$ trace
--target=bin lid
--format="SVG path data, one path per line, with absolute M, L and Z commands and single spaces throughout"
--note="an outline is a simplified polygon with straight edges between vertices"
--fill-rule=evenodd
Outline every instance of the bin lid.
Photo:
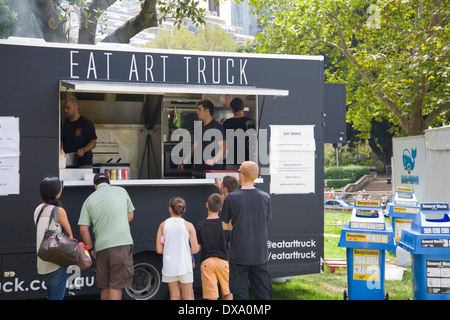
M 395 246 L 393 234 L 391 227 L 386 227 L 381 205 L 381 201 L 377 200 L 356 200 L 352 212 L 349 224 L 345 224 L 342 230 L 338 246 L 342 247 L 367 249 L 390 250 L 394 250 Z
M 356 248 L 365 249 L 388 250 L 392 251 L 395 250 L 394 234 L 390 226 L 383 230 L 375 230 L 361 229 L 349 228 L 349 224 L 345 224 L 342 230 L 340 238 L 338 245 L 339 247 Z
M 414 192 L 414 188 L 410 187 L 397 187 L 394 197 L 394 204 L 397 205 L 401 205 L 414 207 L 418 206 L 418 202 L 416 196 Z
M 450 220 L 449 203 L 421 203 L 420 208 L 419 214 L 413 220 L 411 225 L 411 229 L 417 232 L 424 234 L 446 234 L 450 236 Z
M 352 214 L 350 220 L 350 229 L 357 229 L 380 230 L 385 230 L 385 223 L 381 205 L 381 201 L 377 200 L 356 200 L 352 210 Z
M 414 219 L 414 217 L 418 214 L 420 210 L 420 206 L 419 205 L 415 206 L 397 205 L 392 203 L 388 203 L 386 207 L 386 212 L 388 216 L 396 218 L 410 219 Z
M 439 255 L 441 254 L 450 255 L 450 226 L 449 203 L 422 203 L 420 206 L 420 211 L 413 220 L 411 224 L 411 229 L 403 229 L 401 239 L 398 246 L 414 254 L 428 254 Z
M 416 197 L 414 192 L 414 188 L 410 187 L 397 187 L 394 197 L 394 201 L 392 203 L 388 203 L 386 207 L 386 212 L 388 216 L 398 218 L 409 219 L 413 219 L 420 209 L 419 204 Z

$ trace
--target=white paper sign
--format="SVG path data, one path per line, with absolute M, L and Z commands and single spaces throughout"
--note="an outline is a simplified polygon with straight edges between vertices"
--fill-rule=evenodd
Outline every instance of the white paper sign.
M 270 193 L 279 194 L 290 194 L 315 193 L 315 154 L 314 125 L 292 126 L 277 126 L 270 126 L 271 131 L 270 144 L 270 172 L 271 178 L 270 189 Z
M 0 195 L 19 194 L 19 157 L 0 157 Z
M 0 117 L 0 195 L 19 194 L 20 190 L 19 189 L 20 177 L 19 173 L 20 153 L 20 141 L 19 122 L 19 118 L 13 117 Z

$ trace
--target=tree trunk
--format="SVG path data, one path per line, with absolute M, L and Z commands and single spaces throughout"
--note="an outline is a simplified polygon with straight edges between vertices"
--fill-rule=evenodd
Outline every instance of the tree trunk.
M 422 135 L 424 130 L 428 128 L 424 128 L 424 121 L 422 115 L 416 115 L 410 117 L 408 122 L 408 126 L 405 130 L 408 136 Z
M 34 14 L 43 34 L 45 41 L 50 42 L 67 42 L 67 39 L 65 35 L 57 13 L 54 5 L 52 0 L 28 0 L 27 4 L 29 8 Z
M 130 39 L 138 33 L 143 30 L 150 27 L 157 26 L 157 17 L 156 6 L 157 0 L 144 0 L 142 9 L 137 16 L 127 21 L 121 26 L 103 40 L 104 42 L 125 43 L 129 43 Z M 45 41 L 50 42 L 68 42 L 56 11 L 55 6 L 51 0 L 28 0 L 27 3 L 37 20 L 44 36 Z M 86 10 L 87 14 L 87 19 L 83 13 L 80 19 L 80 26 L 78 43 L 89 44 L 95 44 L 95 36 L 97 27 L 98 9 L 102 12 L 118 0 L 94 0 Z
M 95 44 L 97 28 L 98 19 L 101 13 L 117 1 L 118 0 L 94 0 L 85 11 L 87 12 L 87 15 L 85 16 L 83 11 L 80 17 L 80 25 L 78 39 L 78 43 L 83 44 Z
M 379 159 L 385 166 L 390 165 L 391 161 L 391 157 L 393 156 L 392 141 L 394 134 L 390 133 L 390 129 L 393 128 L 393 124 L 386 119 L 382 119 L 381 123 L 375 120 L 372 120 L 372 127 L 370 133 L 370 137 L 368 140 L 369 145 L 372 151 L 376 154 Z
M 157 0 L 145 0 L 142 9 L 139 14 L 135 17 L 131 19 L 126 22 L 112 33 L 105 38 L 102 42 L 121 43 L 129 43 L 130 39 L 138 33 L 143 30 L 148 28 L 157 26 L 157 19 L 156 4 Z

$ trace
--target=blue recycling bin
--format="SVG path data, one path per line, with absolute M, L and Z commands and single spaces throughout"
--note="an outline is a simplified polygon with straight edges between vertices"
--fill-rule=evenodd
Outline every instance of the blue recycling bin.
M 401 239 L 402 229 L 410 229 L 412 221 L 419 211 L 420 207 L 414 192 L 414 188 L 408 187 L 397 187 L 394 197 L 393 202 L 387 204 L 386 210 L 387 214 L 392 220 L 392 227 L 394 234 L 394 238 L 395 242 L 399 242 Z M 396 248 L 394 247 L 394 253 Z
M 352 215 L 349 224 L 344 225 L 338 245 L 341 247 L 346 247 L 347 259 L 347 269 L 348 291 L 347 296 L 349 300 L 384 300 L 386 296 L 384 287 L 385 275 L 385 251 L 395 249 L 392 227 L 386 226 L 380 201 L 372 200 L 356 200 L 355 204 L 352 210 Z
M 403 230 L 401 240 L 398 244 L 398 246 L 410 252 L 412 256 L 413 291 L 415 300 L 450 300 L 450 224 L 449 203 L 422 203 L 420 211 L 413 220 L 410 229 Z

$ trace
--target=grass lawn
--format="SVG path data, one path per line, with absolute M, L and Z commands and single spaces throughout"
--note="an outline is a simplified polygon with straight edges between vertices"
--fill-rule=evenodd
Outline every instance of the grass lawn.
M 336 273 L 330 273 L 326 266 L 325 271 L 319 274 L 304 275 L 292 277 L 287 282 L 280 284 L 272 284 L 273 291 L 271 297 L 272 300 L 343 300 L 343 292 L 348 288 L 346 269 L 337 269 Z M 325 258 L 335 258 L 346 259 L 346 248 L 338 247 L 339 238 L 342 228 L 342 222 L 348 223 L 351 213 L 331 212 L 325 212 L 325 226 L 324 231 L 325 235 L 324 242 L 324 250 Z M 385 292 L 389 294 L 389 300 L 404 300 L 413 299 L 411 267 L 407 267 L 408 270 L 401 281 L 385 281 Z M 386 259 L 391 261 L 396 262 L 396 255 L 388 251 L 386 253 Z M 390 225 L 390 218 L 386 218 L 386 223 Z M 334 223 L 337 226 L 327 226 Z

